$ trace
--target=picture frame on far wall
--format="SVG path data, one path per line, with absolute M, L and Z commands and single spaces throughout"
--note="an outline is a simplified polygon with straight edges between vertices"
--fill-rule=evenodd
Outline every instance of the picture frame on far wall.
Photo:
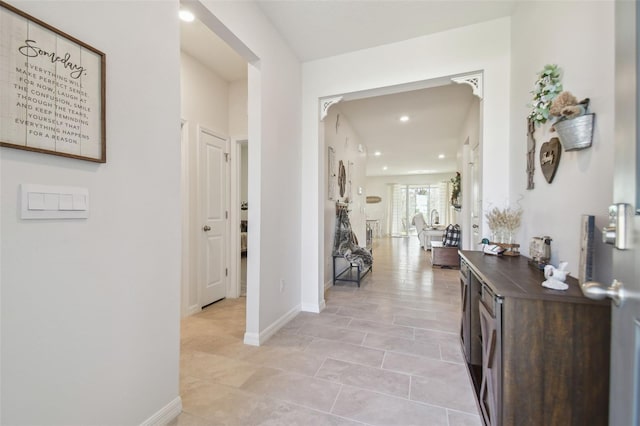
M 105 83 L 106 55 L 89 45 L 0 0 L 0 94 L 0 146 L 102 163 L 106 163 Z

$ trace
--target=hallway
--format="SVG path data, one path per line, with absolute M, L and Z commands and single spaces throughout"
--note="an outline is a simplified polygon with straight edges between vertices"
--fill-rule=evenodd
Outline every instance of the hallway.
M 260 348 L 242 344 L 245 316 L 245 298 L 224 300 L 182 321 L 181 348 L 181 391 L 184 412 L 172 425 L 409 425 L 478 426 L 480 422 L 462 357 L 458 335 L 459 325 L 459 283 L 457 270 L 432 269 L 427 254 L 420 249 L 417 238 L 382 238 L 374 241 L 374 269 L 358 289 L 353 283 L 337 284 L 326 293 L 327 308 L 320 314 L 301 313 Z

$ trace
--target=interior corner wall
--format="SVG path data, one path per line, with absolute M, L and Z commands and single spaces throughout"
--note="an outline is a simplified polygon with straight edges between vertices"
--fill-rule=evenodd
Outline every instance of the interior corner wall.
M 472 185 L 471 172 L 472 168 L 470 165 L 471 160 L 470 155 L 473 148 L 480 143 L 481 130 L 480 127 L 481 102 L 475 95 L 462 125 L 459 137 L 457 156 L 457 171 L 461 173 L 461 198 L 462 204 L 459 212 L 452 209 L 455 220 L 454 223 L 460 224 L 463 231 L 462 240 L 462 248 L 466 250 L 477 250 L 479 248 L 473 238 L 470 238 L 472 231 L 471 215 L 472 213 Z
M 551 8 L 546 2 L 521 2 L 512 18 L 511 156 L 510 161 L 511 200 L 513 206 L 520 205 L 524 211 L 518 239 L 526 255 L 530 237 L 548 235 L 553 239 L 551 244 L 552 264 L 567 260 L 572 275 L 577 276 L 580 250 L 580 224 L 581 214 L 596 215 L 596 236 L 607 223 L 608 206 L 612 203 L 614 147 L 614 2 L 555 2 Z M 557 135 L 550 132 L 550 122 L 537 128 L 535 134 L 536 144 L 534 190 L 526 190 L 526 118 L 536 75 L 547 64 L 558 64 L 562 71 L 563 90 L 571 91 L 578 99 L 591 98 L 590 110 L 596 114 L 593 143 L 590 148 L 578 151 L 562 152 L 554 181 L 549 185 L 541 173 L 539 155 L 541 145 Z M 594 274 L 600 282 L 611 282 L 611 249 L 595 238 L 596 246 Z M 580 22 L 571 29 L 567 32 L 567 22 Z
M 179 404 L 180 236 L 180 144 L 179 31 L 177 2 L 116 2 L 12 1 L 11 4 L 106 53 L 106 134 L 107 164 L 102 164 L 0 147 L 1 311 L 1 423 L 9 425 L 83 425 L 94 424 L 139 425 L 172 403 Z M 90 199 L 89 219 L 23 220 L 19 218 L 19 185 L 25 183 L 87 187 Z
M 308 233 L 302 240 L 304 256 L 302 265 L 303 305 L 322 306 L 324 282 L 323 253 L 322 184 L 326 178 L 326 172 L 323 168 L 323 144 L 318 140 L 322 133 L 319 126 L 319 99 L 360 91 L 479 71 L 483 71 L 484 99 L 484 111 L 482 131 L 482 153 L 485 166 L 483 170 L 483 195 L 485 202 L 506 199 L 509 194 L 508 180 L 504 178 L 504 169 L 509 159 L 509 126 L 504 124 L 510 122 L 509 100 L 510 70 L 510 18 L 504 18 L 439 33 L 309 62 L 303 63 L 302 115 L 303 136 L 302 153 L 302 228 Z
M 188 215 L 189 231 L 187 237 L 188 253 L 182 255 L 187 269 L 187 275 L 189 279 L 181 285 L 186 287 L 183 292 L 182 315 L 189 315 L 199 311 L 201 307 L 198 297 L 199 274 L 198 265 L 198 257 L 201 232 L 201 215 L 199 210 L 198 175 L 199 129 L 202 128 L 214 132 L 222 137 L 228 137 L 229 109 L 228 101 L 229 95 L 229 85 L 226 81 L 190 55 L 182 51 L 180 56 L 181 60 L 180 74 L 181 90 L 181 118 L 186 121 L 188 140 L 187 148 L 188 162 L 188 189 L 189 211 Z
M 366 247 L 366 217 L 365 213 L 366 199 L 366 177 L 367 155 L 366 146 L 352 127 L 347 116 L 340 110 L 340 104 L 333 105 L 324 120 L 324 168 L 328 171 L 328 150 L 329 146 L 333 147 L 335 154 L 335 165 L 337 174 L 339 161 L 343 161 L 346 172 L 347 181 L 344 196 L 340 197 L 339 189 L 336 177 L 336 197 L 333 201 L 328 199 L 328 179 L 323 183 L 324 211 L 324 265 L 326 281 L 325 288 L 332 283 L 333 269 L 332 255 L 334 242 L 336 212 L 335 201 L 349 202 L 349 217 L 351 225 L 360 246 Z M 358 151 L 360 146 L 363 152 Z M 358 193 L 360 187 L 362 192 Z
M 228 132 L 230 137 L 237 139 L 242 138 L 246 138 L 248 133 L 248 92 L 247 79 L 230 82 L 228 86 L 228 101 L 229 119 Z
M 251 146 L 249 153 L 249 225 L 252 229 L 248 236 L 247 327 L 245 342 L 257 344 L 286 321 L 288 317 L 300 310 L 301 292 L 301 247 L 302 235 L 300 206 L 301 202 L 301 71 L 299 61 L 255 3 L 251 2 L 223 2 L 212 0 L 202 0 L 202 4 L 247 48 L 260 59 L 250 64 L 248 79 L 248 139 Z M 279 290 L 283 281 L 283 291 Z

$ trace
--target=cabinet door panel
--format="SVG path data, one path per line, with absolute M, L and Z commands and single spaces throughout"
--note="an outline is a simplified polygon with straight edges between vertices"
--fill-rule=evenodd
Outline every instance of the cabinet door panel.
M 501 424 L 499 408 L 500 406 L 500 360 L 501 352 L 496 319 L 485 306 L 483 303 L 479 303 L 480 321 L 483 345 L 482 346 L 482 380 L 479 398 L 483 417 L 487 425 L 497 426 Z
M 462 309 L 461 328 L 461 332 L 460 332 L 465 359 L 467 363 L 471 363 L 471 340 L 470 319 L 471 313 L 469 304 L 470 298 L 468 280 L 461 278 L 461 296 L 462 298 L 461 303 Z

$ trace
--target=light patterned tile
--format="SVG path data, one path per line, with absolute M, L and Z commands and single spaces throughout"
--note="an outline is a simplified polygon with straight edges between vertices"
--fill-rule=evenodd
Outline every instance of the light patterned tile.
M 422 319 L 400 316 L 396 316 L 394 320 L 394 324 L 426 329 L 438 330 L 441 331 L 454 332 L 459 329 L 459 321 L 445 321 L 426 319 Z
M 315 409 L 328 412 L 331 408 L 342 385 L 298 374 L 284 372 L 280 370 L 267 369 L 263 369 L 250 377 L 243 385 L 240 389 L 254 394 L 263 395 Z
M 414 338 L 414 329 L 410 327 L 398 326 L 372 321 L 357 319 L 353 319 L 349 324 L 348 328 L 365 332 L 408 338 Z
M 310 376 L 314 376 L 326 358 L 304 351 L 292 351 L 285 348 L 270 347 L 264 346 L 259 350 L 243 359 L 249 363 L 275 368 L 291 372 Z
M 246 362 L 203 352 L 189 352 L 181 356 L 180 368 L 182 377 L 193 377 L 205 381 L 210 381 L 234 387 L 239 387 L 261 367 Z
M 386 336 L 374 334 L 368 334 L 362 346 L 374 348 L 381 350 L 412 354 L 435 359 L 440 359 L 440 350 L 437 342 L 424 342 L 390 336 Z
M 374 367 L 381 367 L 384 354 L 383 350 L 368 348 L 356 345 L 321 339 L 316 339 L 307 347 L 306 352 L 327 358 L 330 357 L 334 359 L 361 364 Z
M 435 426 L 448 426 L 447 414 L 444 408 L 432 406 L 382 394 L 352 387 L 344 386 L 341 391 L 331 413 L 371 425 L 388 426 L 420 426 L 424 425 Z
M 377 368 L 360 365 L 332 359 L 327 359 L 316 374 L 316 377 L 338 383 L 355 386 L 361 388 L 401 397 L 408 397 L 409 393 L 410 377 L 409 375 L 386 371 Z
M 447 410 L 448 418 L 449 422 L 449 426 L 483 426 L 482 422 L 479 415 L 474 415 L 460 412 L 452 410 Z
M 341 341 L 358 345 L 364 340 L 365 334 L 364 332 L 350 329 L 311 324 L 305 324 L 299 329 L 298 334 L 311 336 L 331 340 Z
M 410 399 L 457 410 L 473 414 L 478 414 L 470 380 L 464 365 L 443 362 L 433 363 L 429 372 L 422 370 L 422 376 L 416 376 L 412 377 Z

